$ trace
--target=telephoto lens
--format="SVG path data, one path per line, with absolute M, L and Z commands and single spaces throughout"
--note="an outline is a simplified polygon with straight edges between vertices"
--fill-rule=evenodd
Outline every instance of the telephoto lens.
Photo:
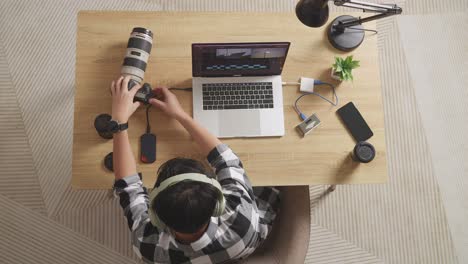
M 130 89 L 137 84 L 142 84 L 147 65 L 148 60 L 151 52 L 153 41 L 153 33 L 148 29 L 139 27 L 135 27 L 132 31 L 130 37 L 128 41 L 126 53 L 121 71 L 121 74 L 125 76 L 129 75 L 131 79 L 127 88 Z

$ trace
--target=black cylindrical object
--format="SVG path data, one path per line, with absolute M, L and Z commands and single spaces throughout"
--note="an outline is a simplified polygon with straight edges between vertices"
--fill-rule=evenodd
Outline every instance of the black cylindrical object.
M 376 154 L 375 149 L 373 145 L 367 142 L 361 141 L 362 142 L 358 142 L 351 153 L 352 160 L 363 163 L 368 163 L 374 159 Z
M 107 139 L 111 139 L 113 138 L 113 134 L 109 129 L 109 125 L 111 118 L 111 116 L 107 114 L 101 114 L 97 116 L 94 123 L 95 128 L 97 132 L 102 138 Z
M 108 170 L 113 172 L 114 171 L 113 166 L 113 152 L 111 152 L 107 154 L 104 159 L 104 165 L 107 170 L 108 168 Z

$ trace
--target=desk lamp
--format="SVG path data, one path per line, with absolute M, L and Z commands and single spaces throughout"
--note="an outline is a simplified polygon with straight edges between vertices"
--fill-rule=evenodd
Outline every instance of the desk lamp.
M 342 6 L 359 9 L 365 12 L 379 13 L 378 14 L 365 18 L 343 15 L 336 18 L 331 22 L 327 30 L 327 35 L 330 42 L 337 50 L 348 51 L 355 49 L 362 43 L 366 31 L 361 24 L 367 22 L 385 17 L 402 13 L 402 9 L 395 4 L 394 5 L 369 3 L 356 0 L 333 0 L 334 4 L 338 6 Z M 328 0 L 300 0 L 296 6 L 296 14 L 299 20 L 304 24 L 311 27 L 320 27 L 327 22 L 329 14 Z

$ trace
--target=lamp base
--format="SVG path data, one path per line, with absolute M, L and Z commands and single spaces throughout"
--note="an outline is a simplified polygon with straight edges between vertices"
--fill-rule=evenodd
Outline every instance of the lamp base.
M 347 15 L 343 15 L 334 19 L 330 24 L 327 31 L 328 38 L 333 47 L 339 50 L 344 51 L 350 51 L 358 47 L 364 40 L 365 32 L 362 25 L 357 25 L 350 28 L 345 28 L 343 32 L 343 30 L 339 30 L 336 26 L 339 22 L 343 22 L 351 20 L 357 20 L 357 18 Z

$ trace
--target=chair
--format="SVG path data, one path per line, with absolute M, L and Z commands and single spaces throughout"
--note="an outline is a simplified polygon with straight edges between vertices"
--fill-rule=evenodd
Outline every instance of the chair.
M 278 188 L 282 191 L 280 210 L 279 214 L 276 219 L 271 232 L 262 246 L 261 246 L 250 256 L 246 259 L 241 261 L 242 264 L 296 264 L 303 264 L 305 259 L 309 243 L 310 225 L 310 209 L 309 186 L 287 186 Z

